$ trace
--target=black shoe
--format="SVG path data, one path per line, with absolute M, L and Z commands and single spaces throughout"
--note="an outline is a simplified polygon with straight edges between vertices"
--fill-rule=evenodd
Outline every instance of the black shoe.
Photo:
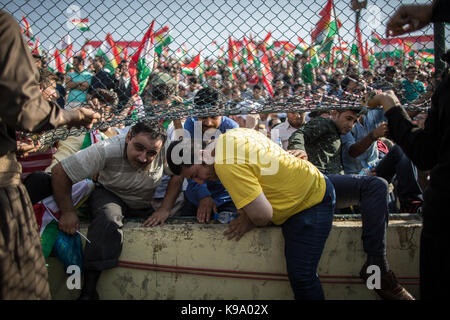
M 422 207 L 423 201 L 419 200 L 411 200 L 402 204 L 400 208 L 400 212 L 403 213 L 418 213 L 420 214 L 422 210 Z
M 405 288 L 401 286 L 396 277 L 394 273 L 391 270 L 381 274 L 381 289 L 373 289 L 382 299 L 387 300 L 416 300 Z M 367 264 L 364 264 L 360 272 L 360 278 L 366 283 L 369 276 L 366 272 L 367 268 Z
M 96 291 L 97 285 L 97 283 L 101 273 L 101 271 L 95 270 L 85 270 L 84 275 L 84 281 L 81 293 L 78 299 L 79 300 L 99 300 L 99 296 L 97 290 Z

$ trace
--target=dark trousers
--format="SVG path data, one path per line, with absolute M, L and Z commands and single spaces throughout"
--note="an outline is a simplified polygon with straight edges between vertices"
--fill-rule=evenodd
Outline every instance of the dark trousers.
M 398 194 L 401 204 L 406 203 L 411 200 L 423 200 L 422 190 L 418 182 L 418 177 L 417 168 L 405 154 L 399 145 L 395 145 L 379 163 L 375 170 L 378 176 L 383 178 L 391 183 L 395 175 L 397 177 L 398 185 Z
M 439 191 L 430 186 L 425 192 L 424 196 L 423 219 L 423 224 L 420 243 L 420 289 L 421 299 L 430 300 L 450 299 L 450 280 L 448 276 L 450 269 L 450 233 L 448 229 L 450 225 L 450 217 L 447 202 L 450 192 Z
M 51 175 L 45 172 L 40 171 L 36 171 L 27 176 L 23 183 L 25 186 L 29 194 L 31 202 L 33 205 L 38 202 L 53 194 L 51 182 Z
M 388 183 L 383 179 L 377 176 L 345 175 L 332 174 L 327 176 L 334 185 L 336 196 L 336 209 L 349 207 L 356 204 L 360 207 L 362 223 L 362 239 L 364 251 L 369 255 L 375 255 L 377 256 L 386 254 L 386 231 L 388 223 Z
M 296 300 L 324 300 L 323 290 L 317 274 L 317 267 L 332 225 L 335 201 L 335 194 L 333 184 L 326 177 L 326 191 L 322 202 L 312 207 L 292 216 L 282 224 L 282 231 L 285 241 L 285 253 L 288 275 Z
M 144 209 L 134 209 L 130 208 L 116 195 L 102 186 L 98 184 L 88 200 L 88 207 L 93 219 L 88 228 L 87 237 L 92 243 L 86 243 L 84 257 L 84 267 L 88 270 L 96 270 L 100 271 L 116 267 L 122 250 L 123 238 L 123 217 L 147 219 L 154 211 L 152 207 Z

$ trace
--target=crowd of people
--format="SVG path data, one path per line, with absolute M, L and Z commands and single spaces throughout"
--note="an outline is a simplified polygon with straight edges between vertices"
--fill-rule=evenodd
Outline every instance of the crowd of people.
M 167 57 L 159 59 L 142 93 L 133 95 L 129 61 L 124 60 L 113 72 L 107 71 L 104 56 L 87 59 L 75 55 L 72 68 L 65 74 L 55 74 L 48 70 L 45 58 L 33 55 L 35 65 L 29 65 L 28 73 L 39 74 L 40 96 L 52 109 L 53 118 L 58 119 L 56 113 L 74 115 L 78 119 L 55 122 L 51 125 L 36 124 L 11 125 L 16 131 L 15 153 L 24 168 L 21 178 L 33 205 L 51 196 L 60 209 L 59 230 L 73 236 L 79 229 L 79 219 L 72 194 L 76 185 L 89 178 L 96 184 L 85 205 L 90 217 L 83 262 L 84 280 L 80 299 L 98 299 L 97 283 L 102 271 L 116 267 L 122 249 L 124 216 L 141 219 L 145 228 L 164 224 L 170 216 L 193 216 L 201 223 L 208 223 L 222 213 L 234 213 L 225 234 L 230 239 L 238 240 L 253 228 L 272 224 L 282 226 L 286 247 L 286 259 L 289 278 L 296 299 L 323 299 L 324 295 L 316 271 L 335 213 L 360 213 L 362 221 L 362 243 L 367 259 L 360 272 L 361 279 L 368 280 L 367 267 L 375 265 L 381 269 L 382 287 L 374 290 L 385 300 L 413 300 L 413 296 L 399 284 L 386 258 L 386 234 L 389 212 L 421 213 L 424 206 L 424 192 L 428 186 L 430 164 L 416 167 L 417 156 L 389 121 L 404 121 L 392 115 L 400 104 L 426 105 L 445 75 L 431 72 L 432 65 L 418 65 L 413 61 L 378 59 L 373 70 L 360 70 L 357 65 L 341 60 L 334 66 L 324 63 L 318 68 L 310 69 L 307 55 L 298 54 L 291 60 L 274 56 L 270 63 L 273 78 L 270 91 L 255 66 L 240 65 L 232 71 L 212 61 L 207 62 L 208 69 L 201 75 L 183 73 L 180 61 Z M 190 117 L 158 122 L 145 120 L 145 113 L 133 113 L 135 108 L 191 101 L 194 108 L 219 107 L 231 102 L 235 107 L 261 105 L 296 97 L 312 101 L 316 108 L 305 112 L 255 113 L 221 116 Z M 44 148 L 29 138 L 23 138 L 22 131 L 39 131 L 65 124 L 91 127 L 93 122 L 106 120 L 110 114 L 125 118 L 134 115 L 137 121 L 134 125 L 101 126 L 80 136 L 72 136 Z M 428 112 L 402 110 L 402 116 L 416 130 L 426 130 Z M 343 100 L 360 96 L 360 104 L 332 109 L 320 109 L 321 102 L 332 97 Z M 2 289 L 2 297 L 12 297 Z M 15 289 L 16 297 L 26 297 Z M 32 61 L 29 51 L 24 60 Z M 0 18 L 8 20 L 3 12 Z

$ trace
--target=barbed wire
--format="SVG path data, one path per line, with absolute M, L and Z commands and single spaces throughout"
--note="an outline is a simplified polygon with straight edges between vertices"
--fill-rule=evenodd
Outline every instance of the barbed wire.
M 62 127 L 39 134 L 25 134 L 24 136 L 40 144 L 42 150 L 58 141 L 65 140 L 71 136 L 79 136 L 93 130 L 105 131 L 108 127 L 129 126 L 143 120 L 160 122 L 167 120 L 175 120 L 189 118 L 202 118 L 220 116 L 230 116 L 254 114 L 292 113 L 315 112 L 329 112 L 335 110 L 357 110 L 361 114 L 367 112 L 367 107 L 362 103 L 364 96 L 357 94 L 345 92 L 346 98 L 342 99 L 324 94 L 318 95 L 319 99 L 311 97 L 292 96 L 266 99 L 263 104 L 252 100 L 234 101 L 229 101 L 217 106 L 213 105 L 196 105 L 193 101 L 177 102 L 166 104 L 142 105 L 137 107 L 134 113 L 129 111 L 127 115 L 123 114 L 123 107 L 116 105 L 109 109 L 114 111 L 100 110 L 101 121 L 95 124 L 91 130 Z M 420 103 L 403 104 L 404 109 L 411 112 L 423 113 L 428 111 L 431 100 Z

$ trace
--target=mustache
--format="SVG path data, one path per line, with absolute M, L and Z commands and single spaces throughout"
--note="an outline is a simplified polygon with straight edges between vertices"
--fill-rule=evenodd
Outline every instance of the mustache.
M 136 163 L 141 166 L 144 166 L 148 164 L 147 162 L 142 162 L 138 160 L 135 160 Z

